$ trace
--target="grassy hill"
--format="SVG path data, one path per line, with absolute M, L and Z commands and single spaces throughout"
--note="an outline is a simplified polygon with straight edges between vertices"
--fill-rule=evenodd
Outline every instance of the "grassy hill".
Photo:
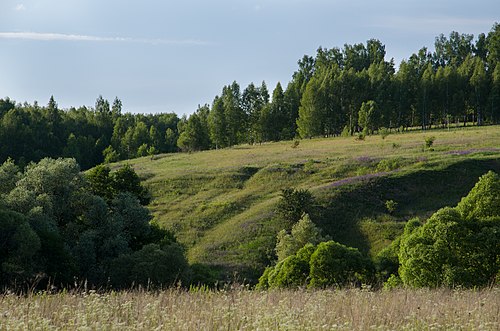
M 272 216 L 282 188 L 305 188 L 312 192 L 318 204 L 317 212 L 312 219 L 336 241 L 359 248 L 363 252 L 372 256 L 400 234 L 407 220 L 416 216 L 424 218 L 443 206 L 454 205 L 470 190 L 480 175 L 490 170 L 500 172 L 500 126 L 491 126 L 392 134 L 383 139 L 379 136 L 368 136 L 364 141 L 349 137 L 302 140 L 296 148 L 291 141 L 200 152 L 189 154 L 168 154 L 128 161 L 150 188 L 154 198 L 149 207 L 158 223 L 175 232 L 179 241 L 186 246 L 189 262 L 209 265 L 220 271 L 222 276 L 238 275 L 248 279 L 256 279 L 273 258 L 276 233 L 283 227 Z M 425 139 L 432 136 L 436 138 L 431 149 L 423 148 Z M 396 209 L 390 214 L 385 204 L 390 199 L 397 203 Z

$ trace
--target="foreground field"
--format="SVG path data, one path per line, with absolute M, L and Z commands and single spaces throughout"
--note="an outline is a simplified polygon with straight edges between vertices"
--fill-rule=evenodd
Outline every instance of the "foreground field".
M 140 292 L 127 292 L 104 294 L 91 293 L 46 295 L 42 294 L 23 297 L 12 295 L 0 296 L 0 330 L 7 330 L 147 330 L 349 330 L 500 330 L 500 288 L 477 291 L 453 290 L 400 290 L 376 292 L 362 290 L 286 291 L 259 292 L 233 288 L 229 290 L 217 292 L 208 291 L 190 292 L 174 289 L 156 293 Z

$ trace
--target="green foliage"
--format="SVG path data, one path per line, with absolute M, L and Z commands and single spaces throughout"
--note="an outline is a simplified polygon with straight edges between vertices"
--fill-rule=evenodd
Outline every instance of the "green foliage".
M 20 175 L 19 168 L 14 164 L 13 160 L 9 158 L 8 160 L 3 163 L 0 167 L 0 195 L 8 193 L 14 188 L 16 183 L 19 179 Z
M 317 79 L 313 79 L 308 83 L 301 100 L 301 105 L 298 112 L 297 127 L 297 131 L 301 138 L 310 138 L 315 136 L 319 136 L 323 133 L 322 126 L 324 115 L 324 109 L 320 106 L 321 98 L 319 95 L 321 92 L 321 82 Z
M 110 144 L 106 149 L 103 150 L 104 163 L 111 163 L 116 162 L 120 160 L 120 156 L 119 155 Z
M 374 263 L 378 274 L 378 279 L 384 281 L 396 275 L 399 279 L 398 271 L 399 267 L 399 253 L 400 247 L 401 237 L 399 237 L 394 240 L 377 254 L 374 259 Z
M 385 206 L 387 210 L 390 214 L 393 214 L 397 208 L 398 204 L 398 203 L 393 200 L 386 200 L 385 205 Z
M 425 140 L 424 147 L 429 150 L 431 149 L 436 138 L 433 136 L 429 136 L 431 137 L 426 137 Z
M 209 120 L 204 117 L 208 115 L 208 107 L 206 108 L 201 108 L 195 113 L 191 115 L 185 124 L 179 137 L 177 141 L 177 146 L 183 151 L 197 151 L 207 149 L 210 147 L 210 140 L 207 121 Z
M 31 228 L 26 218 L 22 215 L 16 212 L 0 210 L 0 286 L 16 280 L 20 282 L 27 280 L 32 276 L 32 272 L 36 270 L 37 266 L 34 258 L 36 253 L 40 248 L 40 240 L 35 232 Z
M 490 171 L 479 178 L 479 180 L 467 196 L 462 199 L 457 206 L 457 209 L 463 216 L 467 220 L 483 219 L 491 217 L 500 216 L 500 176 L 492 171 Z
M 310 242 L 298 250 L 296 254 L 291 255 L 280 261 L 273 267 L 266 268 L 258 283 L 257 288 L 283 288 L 307 286 L 314 287 L 343 286 L 368 281 L 372 273 L 372 267 L 370 261 L 362 256 L 360 252 L 356 249 L 342 245 L 333 241 L 319 243 L 316 247 Z
M 147 287 L 152 286 L 154 287 L 175 285 L 177 282 L 181 283 L 185 278 L 188 266 L 184 256 L 182 248 L 177 244 L 162 247 L 156 244 L 149 244 L 144 246 L 139 250 L 130 255 L 122 255 L 113 261 L 111 265 L 110 278 L 112 284 L 116 287 L 127 287 L 131 284 L 141 285 Z
M 135 115 L 121 112 L 122 105 L 120 99 L 115 99 L 111 109 L 108 101 L 100 97 L 96 101 L 95 108 L 80 107 L 60 110 L 52 96 L 47 106 L 41 107 L 37 104 L 31 105 L 26 103 L 15 105 L 12 109 L 9 102 L 0 102 L 5 105 L 5 112 L 0 112 L 0 162 L 4 161 L 9 157 L 23 167 L 31 161 L 37 162 L 46 157 L 62 157 L 75 158 L 83 169 L 88 169 L 104 161 L 109 163 L 143 154 L 143 148 L 139 149 L 142 145 L 153 146 L 161 153 L 176 151 L 176 141 L 170 141 L 178 138 L 177 124 L 179 120 L 175 114 Z M 167 140 L 167 131 L 170 135 Z
M 499 270 L 499 262 L 498 248 L 500 244 L 500 215 L 485 220 L 477 219 L 467 220 L 458 208 L 444 208 L 435 213 L 423 226 L 414 228 L 414 224 L 410 224 L 402 237 L 399 256 L 400 266 L 399 273 L 404 284 L 414 287 L 463 286 L 467 287 L 487 285 L 493 281 Z
M 115 194 L 113 186 L 113 178 L 110 176 L 111 170 L 108 166 L 100 165 L 90 170 L 86 173 L 86 179 L 89 184 L 91 192 L 96 195 L 100 196 L 108 201 L 112 200 Z
M 72 286 L 75 280 L 85 280 L 91 287 L 108 285 L 127 287 L 136 284 L 170 284 L 183 278 L 187 268 L 184 252 L 170 233 L 150 223 L 151 217 L 150 212 L 140 204 L 139 199 L 145 196 L 145 191 L 133 169 L 128 165 L 112 173 L 107 166 L 99 166 L 89 172 L 87 185 L 74 159 L 61 159 L 55 160 L 46 158 L 37 163 L 30 163 L 21 174 L 10 160 L 0 168 L 5 187 L 3 194 L 6 203 L 0 207 L 0 240 L 2 247 L 0 258 L 0 287 L 8 287 L 36 280 L 42 288 L 50 281 L 51 285 Z
M 359 125 L 363 128 L 363 132 L 367 134 L 372 134 L 374 130 L 377 125 L 377 120 L 378 113 L 377 104 L 374 100 L 370 100 L 366 102 L 363 102 L 359 111 L 358 116 L 358 121 Z
M 147 156 L 148 145 L 145 143 L 141 145 L 140 145 L 138 149 L 137 150 L 137 157 L 142 157 Z
M 134 169 L 129 165 L 125 165 L 112 173 L 110 168 L 105 165 L 100 165 L 86 172 L 86 179 L 89 185 L 90 191 L 94 194 L 100 196 L 110 203 L 118 194 L 127 192 L 133 195 L 144 205 L 148 204 L 150 200 L 150 194 L 147 188 L 141 185 L 140 180 Z
M 275 266 L 266 268 L 263 274 L 259 279 L 259 282 L 257 288 L 263 289 L 270 288 L 281 288 L 306 286 L 309 278 L 310 268 L 309 263 L 311 256 L 316 249 L 315 245 L 308 243 L 301 248 L 294 254 L 287 257 Z
M 401 279 L 395 274 L 391 274 L 391 275 L 384 283 L 383 287 L 385 290 L 389 290 L 399 288 L 403 286 L 403 283 Z
M 286 224 L 291 225 L 299 221 L 304 213 L 309 214 L 314 211 L 314 199 L 312 195 L 308 190 L 304 189 L 293 189 L 283 189 L 281 192 L 281 197 L 276 208 L 276 214 L 279 219 Z
M 379 133 L 382 139 L 385 139 L 390 133 L 390 132 L 387 128 L 383 127 L 382 126 L 379 130 Z
M 367 281 L 371 271 L 370 261 L 363 257 L 357 249 L 345 246 L 334 241 L 327 241 L 319 244 L 310 259 L 310 287 L 342 286 L 360 282 Z
M 321 235 L 321 231 L 311 220 L 308 214 L 303 214 L 302 218 L 295 224 L 292 227 L 291 233 L 289 234 L 284 230 L 280 231 L 277 236 L 276 253 L 279 262 L 290 256 L 295 254 L 303 247 L 307 244 L 311 244 L 315 245 L 324 240 L 325 238 Z
M 128 192 L 136 196 L 143 205 L 147 205 L 151 198 L 149 193 L 147 189 L 141 185 L 139 177 L 131 166 L 127 164 L 117 170 L 113 173 L 113 188 L 115 192 Z
M 347 137 L 351 135 L 350 131 L 348 126 L 344 126 L 344 128 L 343 128 L 341 133 L 341 137 Z

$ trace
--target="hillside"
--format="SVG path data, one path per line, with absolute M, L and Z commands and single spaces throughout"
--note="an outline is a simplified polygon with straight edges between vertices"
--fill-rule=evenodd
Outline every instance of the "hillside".
M 388 244 L 402 231 L 405 221 L 416 216 L 424 218 L 443 206 L 454 205 L 472 188 L 479 176 L 489 170 L 500 172 L 500 126 L 488 126 L 389 134 L 384 140 L 379 136 L 367 136 L 365 140 L 357 140 L 353 137 L 343 137 L 301 140 L 297 147 L 290 141 L 250 146 L 242 145 L 231 148 L 184 154 L 162 154 L 154 158 L 146 157 L 128 161 L 152 190 L 153 200 L 149 207 L 158 223 L 175 232 L 178 239 L 187 249 L 189 262 L 208 265 L 221 272 L 220 277 L 237 275 L 254 281 L 273 258 L 276 233 L 283 227 L 273 219 L 273 212 L 282 188 L 308 188 L 315 197 L 319 208 L 312 219 L 336 241 L 359 248 L 363 252 L 372 256 Z M 390 199 L 398 204 L 391 214 L 384 205 Z M 432 148 L 423 148 L 425 138 L 436 137 Z

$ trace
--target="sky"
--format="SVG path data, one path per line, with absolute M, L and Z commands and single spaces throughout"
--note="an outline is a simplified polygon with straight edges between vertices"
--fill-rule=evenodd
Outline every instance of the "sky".
M 243 90 L 251 81 L 259 85 L 264 80 L 271 93 L 278 80 L 285 87 L 297 67 L 297 61 L 305 54 L 314 56 L 318 47 L 341 47 L 345 44 L 363 43 L 372 38 L 378 39 L 386 46 L 387 59 L 394 58 L 396 65 L 426 45 L 432 51 L 435 37 L 442 33 L 447 36 L 453 31 L 471 34 L 488 33 L 495 22 L 500 22 L 500 0 L 463 0 L 373 0 L 369 1 L 351 0 L 182 0 L 0 0 L 0 98 L 9 97 L 19 103 L 37 101 L 45 106 L 52 94 L 61 108 L 93 106 L 99 94 L 111 102 L 116 97 L 122 100 L 124 112 L 141 113 L 174 112 L 180 116 L 194 112 L 200 104 L 211 104 L 215 96 L 221 93 L 222 87 L 237 80 Z

